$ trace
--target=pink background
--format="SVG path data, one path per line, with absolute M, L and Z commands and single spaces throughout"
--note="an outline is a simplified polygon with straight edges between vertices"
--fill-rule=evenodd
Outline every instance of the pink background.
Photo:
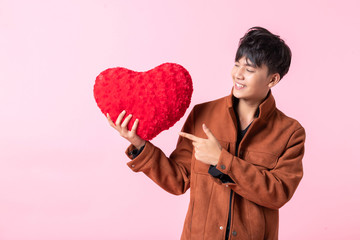
M 360 79 L 356 72 L 359 68 L 360 40 L 359 28 L 360 22 L 358 1 L 267 1 L 164 1 L 84 1 L 78 0 L 47 1 L 43 0 L 27 1 L 0 0 L 0 122 L 0 240 L 90 239 L 179 239 L 189 200 L 189 191 L 183 196 L 173 196 L 162 190 L 142 173 L 135 174 L 125 165 L 128 160 L 124 152 L 128 144 L 107 122 L 95 103 L 92 92 L 95 78 L 101 71 L 109 67 L 122 66 L 138 71 L 148 70 L 164 62 L 176 62 L 187 68 L 192 76 L 194 84 L 192 103 L 185 116 L 195 104 L 215 99 L 229 94 L 232 86 L 230 75 L 239 38 L 252 26 L 260 25 L 281 36 L 293 50 L 291 70 L 273 91 L 279 109 L 300 121 L 307 131 L 306 152 L 304 160 L 304 177 L 292 200 L 280 209 L 280 239 L 360 239 L 358 217 L 360 213 L 359 174 L 360 162 L 357 154 L 360 116 L 358 110 Z M 169 155 L 174 148 L 184 120 L 184 116 L 175 126 L 151 141 Z

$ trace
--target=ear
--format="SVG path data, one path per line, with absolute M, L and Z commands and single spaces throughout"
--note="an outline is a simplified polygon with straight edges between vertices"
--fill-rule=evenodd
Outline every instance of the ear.
M 268 84 L 268 87 L 271 88 L 275 86 L 280 80 L 280 76 L 279 73 L 275 73 L 269 76 L 270 80 Z

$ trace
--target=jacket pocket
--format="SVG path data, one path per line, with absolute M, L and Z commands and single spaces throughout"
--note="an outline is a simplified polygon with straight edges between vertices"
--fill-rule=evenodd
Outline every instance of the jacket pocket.
M 278 156 L 274 154 L 265 152 L 253 151 L 249 150 L 251 151 L 246 151 L 244 155 L 244 159 L 249 162 L 255 165 L 263 167 L 267 169 L 273 169 L 276 165 L 278 160 Z
M 200 161 L 195 159 L 195 153 L 193 148 L 193 152 L 192 156 L 194 163 L 194 172 L 196 173 L 205 174 L 209 174 L 208 172 L 210 165 L 208 164 L 206 164 Z M 229 147 L 229 143 L 224 141 L 218 140 L 221 146 L 226 149 L 229 150 L 228 147 Z

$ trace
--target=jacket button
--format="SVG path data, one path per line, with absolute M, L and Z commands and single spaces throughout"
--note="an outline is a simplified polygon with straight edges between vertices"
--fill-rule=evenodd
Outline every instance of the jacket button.
M 223 226 L 220 226 L 220 230 L 223 230 Z
M 226 167 L 225 166 L 225 165 L 222 165 L 220 166 L 223 171 Z
M 234 230 L 232 233 L 233 236 L 236 236 L 237 234 L 236 230 L 235 232 Z

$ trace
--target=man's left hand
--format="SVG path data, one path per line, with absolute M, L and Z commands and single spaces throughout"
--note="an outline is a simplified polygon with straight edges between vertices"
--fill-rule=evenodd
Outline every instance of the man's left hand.
M 194 147 L 195 151 L 195 158 L 200 161 L 206 164 L 216 165 L 218 163 L 219 159 L 222 149 L 222 147 L 218 141 L 207 126 L 203 123 L 203 130 L 207 136 L 208 138 L 206 139 L 197 137 L 193 135 L 188 133 L 180 132 L 179 135 L 189 139 L 193 141 L 192 143 Z

